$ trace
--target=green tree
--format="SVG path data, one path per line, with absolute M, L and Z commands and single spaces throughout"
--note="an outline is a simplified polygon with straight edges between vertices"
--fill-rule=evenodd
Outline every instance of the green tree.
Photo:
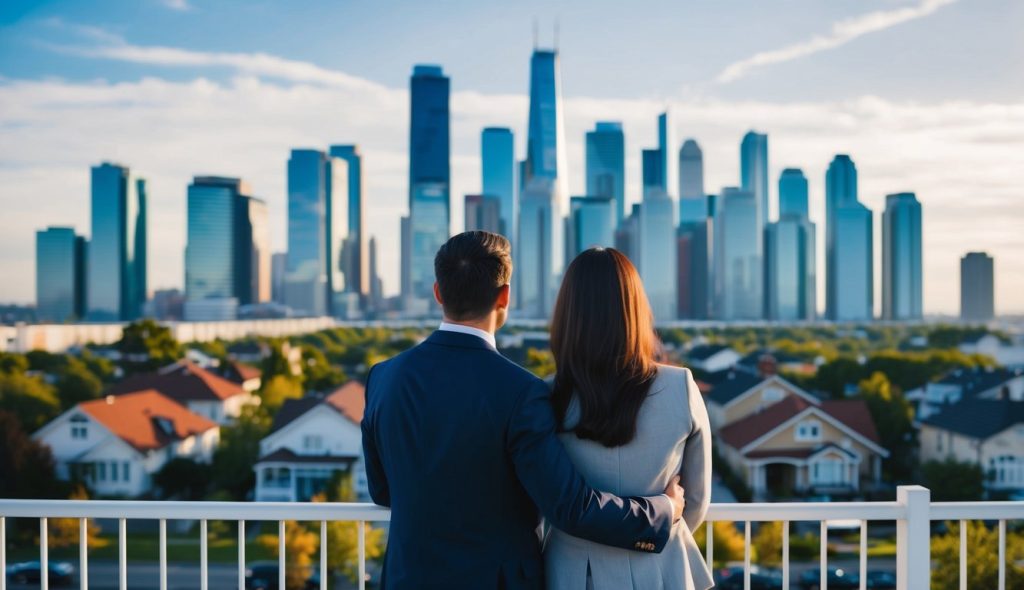
M 183 354 L 183 350 L 181 346 L 174 338 L 169 328 L 165 327 L 150 319 L 144 319 L 127 325 L 124 329 L 122 336 L 115 346 L 122 356 L 122 366 L 127 373 L 150 372 L 179 360 Z
M 913 409 L 900 390 L 893 387 L 886 376 L 880 372 L 875 372 L 868 378 L 860 382 L 858 397 L 865 401 L 879 434 L 881 446 L 890 451 L 890 456 L 885 463 L 886 476 L 891 480 L 900 481 L 910 479 L 914 468 L 916 441 L 916 431 L 913 426 Z
M 308 389 L 321 392 L 330 392 L 346 382 L 346 375 L 342 370 L 330 364 L 321 350 L 307 346 L 302 349 L 302 362 L 304 377 L 303 384 Z
M 310 569 L 318 544 L 318 536 L 299 523 L 288 520 L 285 526 L 285 551 L 286 585 L 287 590 L 304 590 L 306 580 L 310 574 Z M 276 556 L 279 550 L 278 535 L 260 535 L 257 539 L 258 543 Z
M 61 409 L 66 410 L 82 402 L 99 398 L 102 391 L 102 383 L 98 377 L 89 370 L 85 363 L 73 357 L 68 357 L 64 365 L 57 370 L 56 392 L 60 402 Z
M 54 499 L 64 497 L 67 492 L 67 486 L 56 479 L 54 471 L 55 463 L 49 447 L 30 438 L 24 430 L 16 414 L 0 410 L 0 475 L 0 498 L 49 498 Z
M 959 462 L 951 457 L 943 461 L 930 461 L 923 464 L 921 469 L 925 486 L 931 489 L 932 501 L 976 501 L 981 499 L 984 489 L 984 474 L 980 466 L 973 463 Z
M 264 380 L 260 392 L 263 407 L 272 414 L 276 412 L 287 399 L 297 399 L 303 397 L 303 386 L 295 379 L 281 375 L 277 375 L 268 380 Z
M 839 357 L 822 365 L 818 370 L 813 382 L 813 387 L 827 392 L 835 398 L 844 397 L 846 385 L 859 382 L 865 374 L 864 369 L 855 359 L 848 357 Z
M 215 489 L 224 491 L 237 500 L 245 500 L 255 484 L 253 468 L 260 455 L 260 440 L 268 434 L 271 424 L 271 420 L 266 410 L 256 405 L 246 405 L 242 410 L 236 421 L 232 424 L 221 428 L 220 442 L 213 456 L 212 484 Z
M 24 428 L 34 431 L 59 414 L 60 410 L 60 405 L 52 387 L 37 376 L 30 376 L 23 373 L 0 373 L 0 410 L 5 410 L 13 414 Z
M 278 339 L 272 339 L 267 342 L 269 353 L 263 360 L 261 364 L 262 378 L 264 383 L 276 376 L 282 376 L 290 379 L 294 377 L 290 363 L 284 352 L 284 342 Z
M 375 528 L 366 523 L 350 521 L 330 521 L 327 526 L 328 567 L 330 571 L 340 571 L 354 582 L 358 581 L 359 556 L 358 549 L 358 526 L 364 526 L 365 555 L 367 560 L 377 560 L 382 558 L 384 553 L 383 529 Z M 326 492 L 313 497 L 313 502 L 352 502 L 356 500 L 351 481 L 351 473 L 339 473 L 329 485 Z
M 198 500 L 203 498 L 209 485 L 211 474 L 211 465 L 196 462 L 190 458 L 178 457 L 167 462 L 153 477 L 153 482 L 160 490 L 162 498 L 178 498 L 184 500 Z
M 783 526 L 782 522 L 774 521 L 760 523 L 757 532 L 752 540 L 753 551 L 757 557 L 758 563 L 768 566 L 777 566 L 781 563 L 782 551 L 782 538 Z
M 698 547 L 705 551 L 707 544 L 706 532 L 708 526 L 713 526 L 713 535 L 714 563 L 715 567 L 721 567 L 729 562 L 743 559 L 745 542 L 743 534 L 737 530 L 735 523 L 723 521 L 716 521 L 712 523 L 705 522 L 693 535 Z
M 530 347 L 527 351 L 526 360 L 524 367 L 542 379 L 555 374 L 556 368 L 554 358 L 551 352 L 547 350 L 540 350 Z
M 26 372 L 30 367 L 28 360 L 24 355 L 4 353 L 0 353 L 0 373 L 5 374 L 20 374 Z
M 990 528 L 982 521 L 967 521 L 967 587 L 972 588 L 996 588 L 998 584 L 998 532 L 994 527 Z M 960 531 L 958 522 L 948 522 L 947 533 L 933 538 L 931 544 L 932 569 L 931 574 L 931 590 L 956 590 L 959 586 Z M 1006 588 L 1024 588 L 1024 536 L 1020 532 L 1008 531 L 1006 539 Z

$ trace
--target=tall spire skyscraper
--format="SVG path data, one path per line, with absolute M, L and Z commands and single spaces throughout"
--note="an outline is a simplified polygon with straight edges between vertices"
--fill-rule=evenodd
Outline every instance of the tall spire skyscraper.
M 659 142 L 658 147 L 660 154 L 661 166 L 660 164 L 661 187 L 665 194 L 671 198 L 673 194 L 672 188 L 676 188 L 677 183 L 675 151 L 672 147 L 675 141 L 671 123 L 670 113 L 666 110 L 658 116 L 658 136 Z
M 680 223 L 701 222 L 707 218 L 707 198 L 704 185 L 703 162 L 702 150 L 697 142 L 693 139 L 686 139 L 678 153 L 679 180 L 678 184 Z
M 523 169 L 520 210 L 518 262 L 520 307 L 526 317 L 542 318 L 547 316 L 552 308 L 564 260 L 563 215 L 568 197 L 563 106 L 562 105 L 557 50 L 535 49 L 531 58 L 530 97 L 526 160 Z
M 769 221 L 768 141 L 767 135 L 750 130 L 744 137 L 741 144 L 741 188 L 754 195 L 757 211 L 757 227 L 762 230 Z M 758 249 L 759 253 L 761 249 L 759 245 Z

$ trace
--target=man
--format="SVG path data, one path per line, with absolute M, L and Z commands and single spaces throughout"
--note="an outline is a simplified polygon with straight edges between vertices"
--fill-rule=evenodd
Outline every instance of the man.
M 661 497 L 623 498 L 591 489 L 573 467 L 555 434 L 555 423 L 547 384 L 496 352 L 494 334 L 507 320 L 512 266 L 509 243 L 503 236 L 479 231 L 455 235 L 436 253 L 434 294 L 445 315 L 441 327 L 423 343 L 372 368 L 367 380 L 363 441 L 370 494 L 376 503 L 393 508 L 382 582 L 384 588 L 472 588 L 543 589 L 543 564 L 536 529 L 541 515 L 569 534 L 609 545 L 640 551 L 660 552 L 682 511 L 682 491 L 674 481 Z

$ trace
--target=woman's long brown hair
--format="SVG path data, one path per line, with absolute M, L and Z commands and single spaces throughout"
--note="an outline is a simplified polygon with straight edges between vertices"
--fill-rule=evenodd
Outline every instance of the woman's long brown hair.
M 572 429 L 579 438 L 597 441 L 607 447 L 626 445 L 635 437 L 639 411 L 657 372 L 655 359 L 658 343 L 653 324 L 653 316 L 637 270 L 625 255 L 614 249 L 593 248 L 583 252 L 575 258 L 566 270 L 554 309 L 551 328 L 551 346 L 557 368 L 552 399 L 558 424 L 563 424 L 571 399 L 577 396 L 580 409 L 580 419 Z

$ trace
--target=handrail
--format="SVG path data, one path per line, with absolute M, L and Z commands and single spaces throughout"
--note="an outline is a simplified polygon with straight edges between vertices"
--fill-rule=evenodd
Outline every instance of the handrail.
M 326 503 L 178 501 L 64 500 L 0 500 L 0 515 L 9 517 L 52 518 L 100 518 L 212 520 L 294 521 L 366 521 L 377 522 L 390 520 L 390 510 L 370 503 Z

